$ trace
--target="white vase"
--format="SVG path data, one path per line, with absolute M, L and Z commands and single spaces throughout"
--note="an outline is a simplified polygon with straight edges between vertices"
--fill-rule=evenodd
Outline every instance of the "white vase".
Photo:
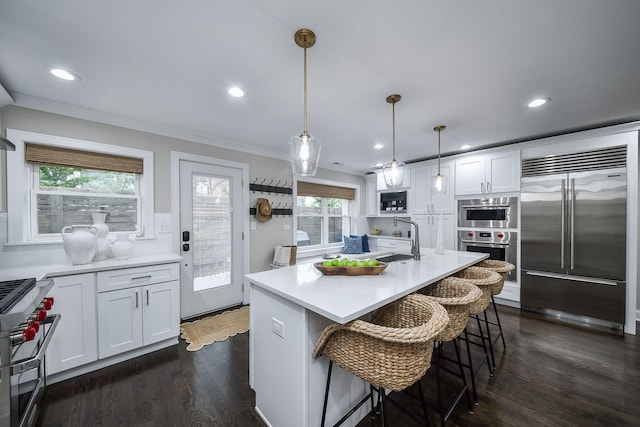
M 127 260 L 132 249 L 136 244 L 136 238 L 129 238 L 129 233 L 116 233 L 116 241 L 111 241 L 111 249 L 114 257 L 119 260 Z
M 73 264 L 86 264 L 91 262 L 97 250 L 97 231 L 95 227 L 88 225 L 75 225 L 71 226 L 65 226 L 61 231 L 63 239 L 65 252 Z
M 91 213 L 94 222 L 93 227 L 95 227 L 97 231 L 97 249 L 93 260 L 104 260 L 108 258 L 111 254 L 111 245 L 107 238 L 109 231 L 109 227 L 105 222 L 107 213 Z

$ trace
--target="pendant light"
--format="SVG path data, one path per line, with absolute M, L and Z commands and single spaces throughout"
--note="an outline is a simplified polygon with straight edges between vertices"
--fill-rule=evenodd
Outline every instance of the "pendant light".
M 403 162 L 399 162 L 396 160 L 395 147 L 395 104 L 401 100 L 401 96 L 398 94 L 393 94 L 386 98 L 387 103 L 392 103 L 392 118 L 393 140 L 393 156 L 391 162 L 383 166 L 383 174 L 385 182 L 387 188 L 396 188 L 401 187 L 403 183 L 406 166 Z
M 447 192 L 448 182 L 448 178 L 444 175 L 441 174 L 440 165 L 441 146 L 440 141 L 440 137 L 441 131 L 447 127 L 444 125 L 439 125 L 434 127 L 434 131 L 438 131 L 438 161 L 437 165 L 438 167 L 437 174 L 433 180 L 433 191 L 444 194 Z
M 314 137 L 308 134 L 307 129 L 307 48 L 311 47 L 315 44 L 316 38 L 315 34 L 309 29 L 300 29 L 295 34 L 294 39 L 297 45 L 304 49 L 304 128 L 302 134 L 291 137 L 290 142 L 290 149 L 292 169 L 294 175 L 307 176 L 314 176 L 316 173 L 321 147 Z

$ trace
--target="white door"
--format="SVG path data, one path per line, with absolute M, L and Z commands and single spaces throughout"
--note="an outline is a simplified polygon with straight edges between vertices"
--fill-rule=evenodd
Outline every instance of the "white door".
M 180 160 L 180 248 L 183 259 L 181 266 L 181 318 L 187 318 L 228 307 L 242 302 L 243 264 L 242 196 L 242 169 L 202 163 Z

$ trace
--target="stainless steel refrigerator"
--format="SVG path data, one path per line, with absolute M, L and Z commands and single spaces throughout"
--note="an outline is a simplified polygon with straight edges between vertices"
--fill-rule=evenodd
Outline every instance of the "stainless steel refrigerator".
M 626 220 L 627 202 L 626 147 L 615 147 L 590 152 L 523 160 L 523 172 L 521 184 L 521 305 L 523 309 L 546 313 L 563 319 L 612 329 L 622 333 L 625 319 L 626 273 Z

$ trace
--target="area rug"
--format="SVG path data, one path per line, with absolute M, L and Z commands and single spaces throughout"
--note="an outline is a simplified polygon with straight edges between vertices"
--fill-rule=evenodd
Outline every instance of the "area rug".
M 187 350 L 192 351 L 200 350 L 204 346 L 217 341 L 225 341 L 228 337 L 249 331 L 249 306 L 243 306 L 243 307 L 211 316 L 191 322 L 185 322 L 180 325 L 181 337 L 188 343 Z

